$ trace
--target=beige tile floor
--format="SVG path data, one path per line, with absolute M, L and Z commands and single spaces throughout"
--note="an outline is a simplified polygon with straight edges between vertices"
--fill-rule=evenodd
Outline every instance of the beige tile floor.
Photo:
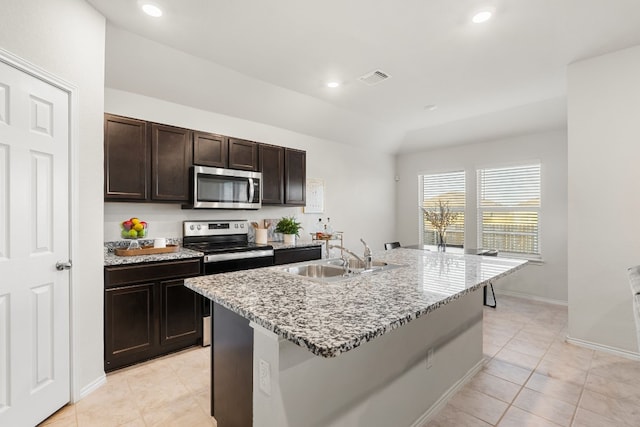
M 128 426 L 126 427 L 165 426 L 195 427 L 200 426 L 216 426 L 215 420 L 210 416 L 210 347 L 190 349 L 108 374 L 106 384 L 76 404 L 66 406 L 46 420 L 41 425 L 49 427 L 73 427 L 78 426 L 103 427 Z
M 564 343 L 568 315 L 566 307 L 499 295 L 497 309 L 484 308 L 484 350 L 486 361 L 484 368 L 452 398 L 446 405 L 425 427 L 508 426 L 524 427 L 533 426 L 619 427 L 640 425 L 640 362 Z M 51 426 L 216 426 L 215 420 L 209 416 L 209 348 L 196 348 L 109 374 L 105 385 L 75 405 L 68 405 L 41 424 Z
M 425 427 L 499 426 L 503 427 L 554 426 L 607 427 L 640 426 L 640 361 L 591 350 L 565 343 L 567 316 L 566 307 L 499 295 L 497 309 L 485 308 L 483 321 L 485 366 L 472 380 L 467 383 Z

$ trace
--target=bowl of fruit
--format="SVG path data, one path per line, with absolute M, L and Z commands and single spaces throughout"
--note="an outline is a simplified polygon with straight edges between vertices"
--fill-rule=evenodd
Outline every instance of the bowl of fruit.
M 147 237 L 148 233 L 148 224 L 136 217 L 133 217 L 129 219 L 121 222 L 120 226 L 121 230 L 121 237 L 125 239 L 130 239 L 134 240 L 130 243 L 129 248 L 131 249 L 139 247 L 137 240 L 141 238 Z

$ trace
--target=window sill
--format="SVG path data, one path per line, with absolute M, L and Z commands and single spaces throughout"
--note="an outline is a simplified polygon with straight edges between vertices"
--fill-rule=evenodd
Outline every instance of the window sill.
M 521 259 L 529 261 L 532 264 L 541 265 L 545 263 L 544 259 L 538 255 L 532 255 L 513 253 L 503 252 L 499 252 L 498 256 L 506 258 Z
M 535 255 L 530 255 L 514 253 L 502 252 L 498 251 L 498 257 L 518 259 L 528 260 L 530 264 L 542 265 L 546 263 L 541 256 Z M 446 253 L 459 254 L 473 254 L 470 252 L 476 251 L 476 249 L 472 249 L 466 250 L 464 248 L 456 247 L 451 247 L 447 246 Z M 428 250 L 430 251 L 437 252 L 438 248 L 434 245 L 413 245 L 409 246 L 405 246 L 405 248 Z

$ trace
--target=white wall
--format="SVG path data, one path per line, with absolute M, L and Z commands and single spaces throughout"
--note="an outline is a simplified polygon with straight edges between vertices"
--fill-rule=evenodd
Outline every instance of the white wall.
M 103 261 L 102 238 L 103 216 L 103 192 L 102 188 L 103 140 L 102 130 L 103 114 L 105 19 L 82 0 L 37 1 L 33 0 L 3 0 L 0 21 L 0 47 L 9 51 L 69 82 L 78 88 L 78 110 L 79 180 L 79 217 L 91 223 L 91 227 L 75 227 L 80 247 L 74 249 L 72 291 L 74 295 L 73 320 L 75 346 L 73 350 L 74 390 L 76 397 L 104 375 L 103 364 Z
M 465 145 L 415 153 L 402 154 L 397 157 L 396 173 L 400 179 L 396 184 L 397 198 L 397 238 L 405 245 L 418 243 L 420 224 L 418 175 L 422 174 L 461 170 L 466 170 L 467 199 L 466 218 L 476 218 L 475 196 L 476 180 L 476 169 L 484 167 L 498 167 L 539 160 L 542 168 L 541 237 L 540 242 L 543 263 L 530 265 L 513 275 L 498 282 L 495 287 L 504 292 L 558 302 L 567 302 L 567 136 L 564 130 L 539 133 L 495 141 Z M 476 225 L 473 219 L 465 224 L 465 247 L 476 247 Z
M 640 138 L 640 46 L 572 64 L 568 72 L 569 146 L 569 334 L 572 338 L 637 353 L 631 293 L 627 278 L 627 268 L 640 264 Z
M 119 222 L 132 216 L 138 216 L 150 224 L 150 237 L 182 237 L 181 221 L 191 219 L 272 219 L 287 215 L 295 215 L 303 224 L 304 229 L 300 234 L 303 239 L 310 240 L 310 234 L 319 217 L 330 217 L 334 228 L 344 232 L 345 246 L 359 253 L 363 247 L 358 238 L 363 237 L 373 249 L 383 250 L 383 243 L 393 238 L 394 210 L 392 201 L 394 196 L 394 157 L 389 154 L 370 152 L 365 153 L 360 149 L 334 142 L 315 138 L 275 127 L 197 109 L 123 91 L 105 89 L 105 111 L 112 113 L 198 130 L 213 132 L 307 151 L 307 177 L 325 180 L 325 214 L 304 214 L 300 207 L 264 207 L 257 211 L 219 210 L 183 210 L 178 204 L 105 203 L 104 240 L 119 240 Z

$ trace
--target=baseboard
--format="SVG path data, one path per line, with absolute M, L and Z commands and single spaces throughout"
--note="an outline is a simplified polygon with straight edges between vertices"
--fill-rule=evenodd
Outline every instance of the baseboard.
M 449 388 L 434 404 L 411 425 L 411 427 L 421 427 L 426 424 L 429 420 L 441 410 L 453 396 L 457 392 L 481 370 L 485 362 L 483 358 L 460 379 Z
M 566 338 L 567 342 L 578 346 L 600 351 L 626 358 L 634 360 L 640 360 L 640 353 L 630 351 L 626 350 L 595 343 L 588 341 L 571 337 L 567 335 Z
M 520 298 L 542 302 L 551 304 L 564 306 L 568 306 L 568 302 L 566 301 L 559 300 L 542 297 L 528 294 L 495 288 L 496 295 L 502 295 Z
M 87 385 L 81 388 L 79 395 L 73 403 L 76 403 L 81 400 L 106 383 L 106 376 L 107 375 L 103 374 Z

